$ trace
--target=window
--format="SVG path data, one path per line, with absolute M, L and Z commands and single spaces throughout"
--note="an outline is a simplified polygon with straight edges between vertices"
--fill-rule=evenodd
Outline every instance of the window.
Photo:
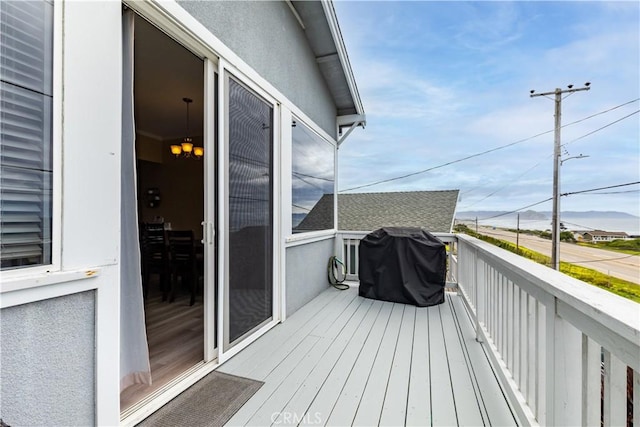
M 0 47 L 1 51 L 0 78 L 0 259 L 2 270 L 51 264 L 52 208 L 52 119 L 53 53 L 53 3 L 48 1 L 0 1 Z
M 330 229 L 334 229 L 334 197 L 335 169 L 334 146 L 322 138 L 300 122 L 293 120 L 292 125 L 292 222 L 293 233 Z

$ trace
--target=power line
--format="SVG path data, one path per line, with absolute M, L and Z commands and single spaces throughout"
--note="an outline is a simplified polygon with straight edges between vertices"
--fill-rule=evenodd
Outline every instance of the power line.
M 303 173 L 299 172 L 294 170 L 292 174 L 297 175 L 315 179 L 322 180 L 332 183 L 335 181 L 332 179 L 316 176 Z
M 622 184 L 609 186 L 591 189 L 572 192 L 562 193 L 561 196 L 565 196 L 579 194 L 590 192 L 607 189 L 623 187 L 627 186 L 640 184 L 640 181 L 635 181 L 637 182 L 633 182 Z
M 310 186 L 314 187 L 320 190 L 324 193 L 329 188 L 325 188 L 319 185 L 313 183 L 303 178 L 294 172 L 293 175 L 293 179 L 296 179 L 301 181 L 305 183 Z
M 592 195 L 602 195 L 621 194 L 632 193 L 636 193 L 640 192 L 640 190 L 624 190 L 626 191 L 622 191 L 602 192 L 596 192 L 589 194 Z
M 632 185 L 640 184 L 640 181 L 628 183 L 609 186 L 591 189 L 578 191 L 574 192 L 562 193 L 561 196 L 566 196 L 585 193 L 594 191 L 603 190 L 605 189 L 622 187 Z M 517 209 L 511 211 L 505 212 L 489 217 L 478 219 L 479 220 L 485 220 L 492 219 L 510 214 L 544 203 L 553 199 L 552 197 L 545 199 L 540 201 Z
M 600 115 L 604 114 L 630 104 L 636 102 L 640 100 L 640 98 L 635 99 L 608 109 L 600 112 L 575 121 L 567 124 L 561 127 L 564 127 L 579 123 Z
M 307 208 L 292 203 L 292 207 L 293 206 L 300 209 L 304 210 L 308 212 L 312 211 L 311 210 Z
M 627 102 L 610 108 L 583 118 L 566 124 L 561 127 L 563 128 L 576 124 L 598 116 L 615 110 L 624 106 L 631 104 L 640 100 L 640 97 L 635 99 Z M 459 195 L 463 195 L 482 187 L 482 185 L 479 185 L 468 190 L 462 191 Z M 527 171 L 515 180 L 510 182 L 508 186 L 512 184 L 518 180 L 524 175 L 529 171 Z M 489 197 L 489 196 L 485 197 L 485 198 L 464 207 L 467 208 Z M 538 166 L 540 163 L 535 166 L 532 169 Z M 495 192 L 491 194 L 492 196 Z M 568 143 L 563 145 L 570 144 Z M 503 187 L 503 189 L 507 187 Z
M 463 207 L 467 209 L 472 206 L 482 201 L 483 201 L 501 191 L 510 186 L 519 180 L 523 176 L 530 171 L 540 165 L 540 163 L 538 163 L 513 180 L 509 181 L 509 183 L 503 187 L 493 192 L 481 199 Z M 633 113 L 607 125 L 597 130 L 583 136 L 571 142 L 573 142 L 596 132 L 627 118 L 634 114 L 637 114 L 640 110 Z M 617 194 L 637 192 L 640 190 L 631 190 L 629 191 L 612 192 L 592 193 L 595 194 Z M 572 123 L 576 123 L 585 120 L 583 119 Z M 482 186 L 478 186 L 473 189 L 479 188 Z M 594 117 L 598 114 L 590 116 L 590 117 Z M 472 190 L 469 190 L 464 193 L 467 193 Z M 568 144 L 563 144 L 563 147 Z
M 630 114 L 619 119 L 606 125 L 588 133 L 570 141 L 564 144 L 563 143 L 563 147 L 567 145 L 577 141 L 593 134 L 604 129 L 613 125 L 634 115 L 639 113 L 640 111 L 640 110 L 636 110 Z
M 444 167 L 487 154 L 516 145 L 536 138 L 553 132 L 555 130 L 550 130 L 504 145 L 500 146 L 478 153 L 432 167 L 418 171 L 366 184 L 345 189 L 339 190 L 340 193 L 373 186 L 402 179 L 421 174 Z M 640 100 L 640 98 L 638 98 L 600 112 L 568 124 L 561 127 L 563 128 L 578 123 L 616 109 L 634 102 Z
M 573 223 L 565 220 L 561 221 L 565 224 L 569 224 L 569 225 L 581 227 L 582 229 L 589 230 L 596 230 L 596 228 L 591 227 L 579 224 Z
M 524 209 L 538 205 L 549 201 L 553 199 L 554 198 L 550 197 L 549 198 L 517 209 L 507 212 L 506 212 L 496 215 L 490 217 L 478 219 L 479 221 L 482 220 L 486 220 L 495 218 L 507 215 L 513 213 L 515 213 Z
M 457 163 L 473 158 L 477 157 L 496 151 L 513 146 L 520 143 L 527 141 L 546 134 L 553 132 L 553 129 L 533 136 L 485 151 L 468 156 L 436 166 L 415 172 L 374 182 L 372 183 L 349 188 L 338 191 L 341 192 L 345 192 L 368 187 L 384 183 L 398 180 L 421 174 Z
M 538 162 L 537 164 L 527 170 L 516 178 L 512 180 L 506 185 L 494 191 L 483 198 L 470 204 L 463 207 L 464 209 L 468 209 L 469 207 L 473 206 L 478 203 L 485 200 L 490 197 L 510 186 L 516 182 L 520 179 L 525 175 L 537 167 L 542 163 Z

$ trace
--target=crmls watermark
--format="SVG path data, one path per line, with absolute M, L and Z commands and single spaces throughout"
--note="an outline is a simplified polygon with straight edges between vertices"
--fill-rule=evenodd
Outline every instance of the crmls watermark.
M 320 412 L 300 414 L 293 412 L 285 412 L 276 412 L 272 413 L 271 418 L 271 422 L 277 425 L 281 424 L 288 425 L 294 424 L 296 425 L 300 424 L 313 425 L 317 424 L 318 425 L 322 424 L 322 418 Z

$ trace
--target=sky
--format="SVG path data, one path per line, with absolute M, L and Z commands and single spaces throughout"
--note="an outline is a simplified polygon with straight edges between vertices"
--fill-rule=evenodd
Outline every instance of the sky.
M 559 2 L 357 1 L 335 0 L 334 6 L 367 118 L 367 128 L 354 130 L 339 150 L 338 191 L 435 167 L 429 172 L 349 192 L 437 190 L 460 189 L 457 211 L 482 210 L 515 210 L 553 197 L 554 96 L 530 98 L 530 91 L 547 92 L 573 84 L 575 89 L 590 81 L 590 90 L 573 93 L 562 100 L 562 122 L 563 126 L 616 107 L 621 107 L 562 128 L 563 163 L 560 169 L 561 194 L 640 181 L 640 2 Z M 595 192 L 561 197 L 561 211 L 588 211 L 592 210 L 623 211 L 640 217 L 640 185 L 632 185 Z M 444 167 L 438 166 L 530 137 L 515 145 Z M 550 212 L 551 200 L 529 209 Z M 582 154 L 588 158 L 568 159 Z

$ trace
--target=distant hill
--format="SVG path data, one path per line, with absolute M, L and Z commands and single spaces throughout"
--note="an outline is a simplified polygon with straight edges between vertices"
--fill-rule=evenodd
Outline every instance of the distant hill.
M 568 220 L 574 218 L 582 218 L 615 219 L 619 218 L 624 219 L 633 219 L 638 217 L 624 212 L 612 211 L 561 211 L 561 218 Z M 504 218 L 515 218 L 518 213 L 506 213 L 506 211 L 462 211 L 456 213 L 456 219 L 462 219 L 487 218 L 500 215 Z M 524 220 L 543 220 L 551 218 L 552 213 L 548 211 L 541 212 L 533 211 L 520 212 L 520 218 Z

